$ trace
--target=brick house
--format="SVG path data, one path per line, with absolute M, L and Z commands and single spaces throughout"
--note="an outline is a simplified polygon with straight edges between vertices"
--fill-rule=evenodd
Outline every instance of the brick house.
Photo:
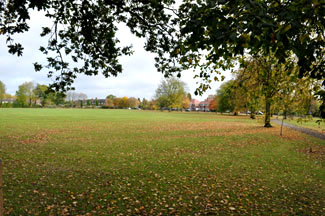
M 211 110 L 209 110 L 209 105 L 210 101 L 209 100 L 205 100 L 199 103 L 199 110 L 203 112 L 207 112 Z
M 213 101 L 215 97 L 215 95 L 209 95 L 206 100 L 203 101 L 199 103 L 199 107 L 200 111 L 207 112 L 209 112 L 210 111 L 209 106 L 212 100 Z
M 199 108 L 200 101 L 196 99 L 192 99 L 190 103 L 190 110 L 193 111 L 199 111 L 200 107 Z

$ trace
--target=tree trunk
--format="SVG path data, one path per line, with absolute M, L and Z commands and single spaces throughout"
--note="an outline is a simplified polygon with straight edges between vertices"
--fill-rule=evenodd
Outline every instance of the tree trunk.
M 320 115 L 322 119 L 325 119 L 325 102 L 323 102 L 319 109 L 320 111 Z
M 265 123 L 264 127 L 268 127 L 266 128 L 272 127 L 271 122 L 270 124 L 271 118 L 271 99 L 268 97 L 267 96 L 265 101 L 266 101 L 265 119 Z
M 250 118 L 252 119 L 256 119 L 256 113 L 255 115 L 256 111 L 255 106 L 251 106 L 250 109 Z
M 282 118 L 281 127 L 280 135 L 282 136 L 283 126 L 284 118 Z
M 286 119 L 287 119 L 288 107 L 289 106 L 285 105 L 284 108 L 283 118 Z

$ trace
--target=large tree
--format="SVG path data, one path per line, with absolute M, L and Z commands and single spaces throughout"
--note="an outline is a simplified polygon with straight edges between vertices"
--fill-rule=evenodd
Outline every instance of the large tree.
M 185 83 L 174 77 L 173 77 L 166 79 L 162 80 L 157 89 L 156 88 L 155 98 L 157 101 L 158 106 L 161 108 L 175 108 L 182 109 L 184 104 L 184 100 L 187 96 L 186 88 L 187 88 Z
M 66 97 L 66 95 L 61 92 L 52 91 L 49 87 L 50 86 L 45 85 L 37 84 L 33 92 L 36 98 L 40 100 L 42 106 L 51 105 L 55 104 L 56 105 L 63 104 Z M 80 99 L 81 97 L 87 100 L 87 96 L 85 94 L 81 93 L 79 93 L 78 95 Z
M 230 80 L 222 84 L 218 90 L 217 91 L 217 96 L 219 99 L 219 103 L 217 109 L 217 111 L 222 112 L 220 113 L 227 112 L 231 112 L 233 111 L 235 107 L 234 94 L 235 87 L 234 86 L 234 80 Z
M 33 90 L 35 95 L 38 99 L 40 99 L 42 107 L 43 106 L 45 106 L 48 96 L 49 92 L 48 93 L 49 87 L 46 85 L 37 84 L 36 88 Z
M 35 102 L 36 97 L 34 92 L 35 86 L 33 82 L 26 82 L 18 86 L 18 90 L 16 92 L 17 99 L 16 100 L 19 105 L 24 107 L 27 106 L 32 106 L 33 101 Z
M 256 111 L 258 107 L 261 107 L 261 102 L 264 102 L 265 120 L 265 127 L 271 127 L 271 123 L 270 123 L 272 111 L 272 106 L 276 106 L 277 110 L 282 110 L 285 114 L 291 110 L 305 114 L 309 112 L 312 100 L 315 98 L 314 93 L 315 93 L 314 89 L 320 89 L 320 82 L 314 79 L 310 79 L 305 77 L 300 79 L 298 78 L 299 68 L 296 59 L 289 56 L 284 63 L 280 63 L 278 59 L 271 53 L 267 56 L 261 55 L 253 57 L 246 57 L 241 63 L 242 68 L 236 72 L 236 82 L 239 89 L 243 89 L 242 94 L 246 99 L 247 106 L 252 113 Z
M 264 98 L 265 106 L 265 127 L 271 127 L 271 107 L 274 102 L 274 96 L 280 91 L 283 84 L 287 81 L 286 77 L 294 71 L 295 67 L 295 61 L 290 61 L 290 57 L 283 65 L 276 59 L 272 53 L 267 56 L 260 55 L 254 58 L 249 58 L 242 62 L 243 68 L 242 73 L 246 74 L 246 76 L 250 78 L 244 81 L 254 88 L 252 88 L 247 91 L 254 91 Z
M 128 99 L 128 103 L 129 107 L 133 108 L 137 108 L 139 106 L 139 102 L 138 99 L 137 99 L 133 97 L 129 98 Z
M 253 71 L 247 70 L 247 68 L 241 68 L 234 73 L 236 77 L 235 82 L 237 87 L 241 89 L 243 91 L 241 91 L 245 99 L 242 103 L 246 102 L 245 103 L 245 107 L 250 113 L 250 118 L 254 119 L 256 118 L 255 116 L 258 110 L 260 110 L 261 106 L 262 95 L 261 94 L 261 84 L 255 80 L 258 75 Z

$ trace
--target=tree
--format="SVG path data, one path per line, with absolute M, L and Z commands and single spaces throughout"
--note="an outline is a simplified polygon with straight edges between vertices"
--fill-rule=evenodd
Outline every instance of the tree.
M 78 98 L 78 100 L 87 100 L 88 96 L 84 93 L 79 93 Z
M 55 105 L 65 104 L 64 103 L 66 95 L 64 93 L 60 92 L 54 92 L 53 94 L 52 92 L 53 96 Z
M 124 108 L 128 108 L 129 107 L 128 98 L 129 97 L 125 96 L 123 97 L 122 98 L 121 103 L 121 107 Z
M 218 110 L 217 109 L 217 97 L 215 97 L 210 101 L 209 106 L 209 110 L 214 111 Z
M 243 91 L 237 84 L 236 80 L 231 80 L 227 82 L 226 82 L 219 87 L 221 88 L 217 90 L 218 106 L 218 111 L 222 113 L 223 112 L 233 112 L 234 115 L 238 115 L 238 112 L 242 111 L 245 107 L 245 100 L 244 96 Z
M 33 90 L 36 97 L 40 99 L 41 101 L 41 105 L 44 107 L 47 101 L 48 96 L 49 92 L 48 93 L 49 89 L 47 85 L 45 85 L 37 84 L 36 88 Z
M 107 96 L 106 99 L 110 99 L 113 100 L 117 97 L 111 94 Z
M 27 106 L 32 106 L 33 99 L 34 101 L 35 99 L 34 88 L 34 83 L 32 82 L 26 82 L 18 86 L 18 91 L 16 91 L 17 101 L 17 103 L 24 107 Z
M 106 98 L 105 105 L 110 108 L 113 108 L 114 106 L 113 100 L 109 98 Z
M 80 107 L 83 107 L 83 102 L 85 99 L 86 101 L 88 97 L 86 94 L 82 93 L 80 93 L 73 91 L 69 90 L 66 94 L 65 100 L 68 101 L 71 106 L 78 106 L 78 102 L 80 105 Z
M 79 96 L 77 92 L 73 91 L 68 91 L 66 94 L 66 99 L 67 101 L 72 102 L 78 100 L 78 96 Z
M 185 83 L 174 77 L 173 77 L 166 79 L 161 81 L 161 82 L 158 87 L 155 94 L 155 98 L 157 101 L 158 106 L 161 108 L 177 108 L 181 109 L 183 106 L 183 101 L 187 94 L 186 89 L 187 88 Z
M 137 99 L 133 97 L 130 98 L 129 97 L 127 102 L 129 107 L 134 108 L 138 107 L 139 106 L 139 102 L 138 99 Z
M 143 98 L 139 106 L 141 109 L 148 109 L 149 103 L 145 98 Z
M 320 115 L 322 119 L 325 119 L 325 91 L 324 86 L 321 90 L 320 88 L 316 94 L 318 98 L 321 102 L 321 104 L 319 108 Z
M 158 110 L 159 108 L 159 107 L 156 100 L 152 99 L 154 100 L 150 100 L 148 103 L 148 109 L 151 110 Z
M 234 109 L 233 94 L 233 86 L 234 82 L 235 81 L 231 80 L 230 81 L 223 83 L 217 91 L 217 97 L 219 98 L 219 102 L 218 111 L 222 113 L 225 112 L 230 111 L 231 113 Z
M 6 93 L 6 90 L 5 85 L 1 80 L 0 82 L 0 107 L 2 104 L 2 102 Z
M 107 96 L 106 99 L 105 103 L 107 107 L 112 108 L 114 107 L 114 99 L 117 97 L 111 94 Z
M 190 106 L 191 101 L 190 100 L 188 97 L 188 94 L 185 98 L 184 96 L 182 107 L 184 109 L 188 109 Z
M 280 63 L 278 59 L 276 59 L 272 52 L 267 56 L 260 55 L 252 57 L 246 57 L 241 63 L 241 69 L 237 71 L 235 83 L 238 85 L 237 91 L 242 89 L 240 95 L 245 95 L 248 108 L 254 113 L 260 105 L 262 101 L 264 102 L 265 116 L 265 127 L 271 127 L 270 119 L 272 112 L 272 106 L 278 106 L 277 109 L 283 110 L 285 116 L 288 111 L 295 109 L 296 112 L 306 113 L 310 111 L 311 102 L 314 97 L 312 92 L 314 87 L 315 89 L 321 83 L 309 78 L 304 78 L 298 79 L 299 69 L 295 57 L 287 58 L 284 63 Z M 244 97 L 241 101 L 245 101 Z
M 189 100 L 192 100 L 192 96 L 190 92 L 189 94 L 188 92 L 187 97 Z
M 245 99 L 241 102 L 245 102 L 245 107 L 250 113 L 250 118 L 252 119 L 256 119 L 255 115 L 257 111 L 261 109 L 261 104 L 262 100 L 261 95 L 261 87 L 260 83 L 256 82 L 256 75 L 255 73 L 251 73 L 243 68 L 241 68 L 235 72 L 236 79 L 235 80 L 237 86 L 242 90 L 241 93 L 244 97 Z
M 118 97 L 114 98 L 113 103 L 115 108 L 122 108 L 122 98 L 116 98 Z
M 280 63 L 271 53 L 268 57 L 263 56 L 255 57 L 254 60 L 249 62 L 246 68 L 249 71 L 254 74 L 255 81 L 260 87 L 261 94 L 264 98 L 265 104 L 265 127 L 272 127 L 271 122 L 271 107 L 274 102 L 274 97 L 287 85 L 295 80 L 290 79 L 291 74 L 295 75 L 297 70 L 296 63 L 293 58 L 288 58 L 284 63 Z
M 97 75 L 100 71 L 105 77 L 112 76 L 116 76 L 122 72 L 122 66 L 118 61 L 120 56 L 132 54 L 131 46 L 120 47 L 116 33 L 118 29 L 117 24 L 122 23 L 126 24 L 132 33 L 139 37 L 147 38 L 145 49 L 162 55 L 164 50 L 167 50 L 169 45 L 174 40 L 172 36 L 174 31 L 174 27 L 168 27 L 172 17 L 169 6 L 176 2 L 173 0 L 149 1 L 139 1 L 135 0 L 127 1 L 118 1 L 98 0 L 90 1 L 68 0 L 64 1 L 46 0 L 34 1 L 36 0 L 16 1 L 9 0 L 0 2 L 0 33 L 7 36 L 8 49 L 9 53 L 15 54 L 21 56 L 23 52 L 22 44 L 14 42 L 12 35 L 28 31 L 29 27 L 27 21 L 30 17 L 31 10 L 35 10 L 44 11 L 49 18 L 53 21 L 53 26 L 44 26 L 40 35 L 43 37 L 48 37 L 48 47 L 40 47 L 40 51 L 47 56 L 48 61 L 47 65 L 43 65 L 36 63 L 34 65 L 36 71 L 46 68 L 50 68 L 49 76 L 56 76 L 55 83 L 50 87 L 63 90 L 69 90 L 73 81 L 78 74 Z
M 211 78 L 218 80 L 216 74 L 220 74 L 219 69 L 223 69 L 232 68 L 235 60 L 247 53 L 253 56 L 257 54 L 267 57 L 271 51 L 274 53 L 274 58 L 280 63 L 284 63 L 286 59 L 293 54 L 298 60 L 299 70 L 299 77 L 305 76 L 322 80 L 325 86 L 324 76 L 325 77 L 324 69 L 325 63 L 324 52 L 325 36 L 324 32 L 325 14 L 325 9 L 321 1 L 294 0 L 280 1 L 271 1 L 263 0 L 259 1 L 243 0 L 221 1 L 198 1 L 184 0 L 179 8 L 177 20 L 178 20 L 180 31 L 177 38 L 178 44 L 174 46 L 171 58 L 178 60 L 181 64 L 180 69 L 198 68 L 201 70 L 199 77 L 208 83 L 202 83 L 196 93 L 200 93 L 209 87 Z M 172 66 L 174 61 L 170 60 L 170 64 L 164 66 L 167 68 Z

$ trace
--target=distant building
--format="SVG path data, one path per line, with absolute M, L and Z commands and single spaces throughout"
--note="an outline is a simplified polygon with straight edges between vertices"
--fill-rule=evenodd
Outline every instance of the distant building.
M 200 101 L 196 99 L 192 99 L 190 103 L 190 110 L 193 111 L 197 111 L 208 112 L 210 111 L 209 106 L 211 102 L 212 101 L 214 100 L 216 96 L 214 95 L 209 95 L 206 100 L 200 102 Z
M 210 101 L 207 99 L 199 103 L 199 107 L 200 111 L 205 112 L 211 111 L 209 109 L 209 105 Z
M 3 98 L 2 103 L 7 104 L 7 103 L 11 104 L 15 102 L 15 99 L 13 98 L 9 98 L 11 99 L 4 99 Z
M 96 106 L 96 100 L 97 100 L 98 106 L 104 106 L 106 103 L 106 99 L 89 99 L 87 100 L 83 100 L 83 102 L 86 106 L 87 104 L 87 102 L 90 101 L 90 105 L 92 105 Z
M 196 99 L 192 99 L 190 103 L 190 110 L 193 111 L 199 111 L 200 107 L 199 108 L 200 101 Z
M 214 95 L 209 95 L 206 100 L 200 102 L 199 105 L 199 110 L 203 112 L 209 112 L 210 110 L 209 106 L 210 106 L 211 101 L 213 101 L 214 100 L 216 96 Z

